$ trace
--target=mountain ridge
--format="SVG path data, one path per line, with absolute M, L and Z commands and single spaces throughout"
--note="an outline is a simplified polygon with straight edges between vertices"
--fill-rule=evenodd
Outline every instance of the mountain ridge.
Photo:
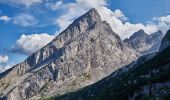
M 125 100 L 127 99 L 132 100 L 145 99 L 143 100 L 160 99 L 166 100 L 170 99 L 170 90 L 169 92 L 170 84 L 170 76 L 169 78 L 170 70 L 169 72 L 170 66 L 170 48 L 169 44 L 167 44 L 168 46 L 161 51 L 145 55 L 138 58 L 138 60 L 131 63 L 117 70 L 111 74 L 107 77 L 104 78 L 96 83 L 86 87 L 77 91 L 60 96 L 53 97 L 45 99 L 46 100 L 75 100 L 80 100 L 78 99 L 85 100 Z M 170 41 L 169 39 L 167 39 L 169 36 L 169 30 L 162 41 L 163 46 L 164 44 L 165 40 Z
M 159 49 L 160 44 L 163 37 L 163 34 L 161 30 L 159 30 L 155 32 L 148 35 L 143 29 L 140 29 L 140 30 L 136 32 L 133 35 L 128 38 L 124 40 L 125 44 L 126 44 L 131 48 L 143 55 L 148 53 L 157 52 Z
M 120 67 L 129 63 L 137 58 L 138 54 L 134 51 L 125 45 L 118 35 L 114 32 L 112 30 L 110 26 L 107 22 L 101 20 L 100 16 L 97 11 L 97 10 L 93 8 L 76 20 L 62 32 L 49 43 L 45 46 L 39 50 L 34 53 L 23 62 L 17 65 L 6 72 L 2 73 L 0 79 L 0 94 L 5 97 L 9 100 L 37 99 L 43 96 L 50 96 L 58 94 L 59 95 L 69 92 L 74 91 L 78 89 L 93 83 L 101 79 Z

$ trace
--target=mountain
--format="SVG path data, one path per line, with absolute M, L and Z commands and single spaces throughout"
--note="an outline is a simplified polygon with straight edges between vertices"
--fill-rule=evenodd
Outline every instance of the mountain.
M 167 47 L 163 49 L 162 48 L 160 52 L 148 54 L 141 57 L 136 61 L 132 62 L 132 63 L 117 70 L 107 77 L 103 79 L 96 83 L 86 87 L 75 92 L 69 93 L 62 96 L 51 97 L 51 98 L 45 100 L 169 100 L 170 98 L 170 48 L 169 43 L 165 45 L 165 43 L 170 42 L 169 35 L 169 30 L 161 42 L 161 47 Z
M 149 35 L 145 33 L 145 31 L 141 29 L 142 30 L 140 30 L 136 32 L 131 36 L 130 37 L 129 39 L 125 39 L 124 41 L 128 46 L 132 48 L 138 52 L 142 54 L 145 54 L 158 51 L 159 49 L 160 44 L 163 37 L 163 35 L 162 31 L 158 30 L 158 31 Z
M 163 50 L 170 45 L 170 31 L 169 29 L 162 41 L 161 44 L 159 51 L 162 51 Z
M 125 45 L 124 43 L 116 33 L 112 31 L 110 25 L 106 21 L 102 21 L 99 14 L 96 9 L 93 8 L 83 15 L 77 19 L 62 32 L 49 43 L 45 46 L 39 50 L 34 53 L 23 62 L 0 74 L 0 91 L 1 99 L 14 100 L 23 100 L 27 99 L 34 100 L 38 99 L 44 96 L 62 95 L 63 94 L 74 91 L 96 82 L 112 73 L 114 71 L 123 66 L 128 64 L 137 58 L 138 54 L 133 50 Z

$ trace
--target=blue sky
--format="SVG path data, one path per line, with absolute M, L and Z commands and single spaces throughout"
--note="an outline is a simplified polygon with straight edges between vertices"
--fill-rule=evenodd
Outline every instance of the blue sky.
M 112 10 L 117 9 L 119 9 L 124 12 L 125 15 L 129 18 L 131 22 L 136 23 L 140 23 L 138 22 L 145 23 L 148 21 L 151 21 L 153 17 L 156 17 L 168 15 L 170 14 L 170 0 L 110 0 L 110 6 Z
M 169 28 L 170 18 L 170 0 L 0 0 L 0 70 L 3 66 L 3 70 L 26 59 L 29 55 L 46 44 L 60 32 L 68 26 L 73 20 L 87 11 L 94 6 L 97 9 L 102 17 L 102 19 L 108 21 L 114 31 L 121 36 L 122 39 L 129 37 L 134 32 L 142 28 L 148 33 L 154 32 L 160 29 L 161 30 L 165 31 Z

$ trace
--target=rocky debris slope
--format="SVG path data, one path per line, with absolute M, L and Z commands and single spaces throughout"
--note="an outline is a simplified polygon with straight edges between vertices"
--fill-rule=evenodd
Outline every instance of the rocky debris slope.
M 80 91 L 70 93 L 62 96 L 49 98 L 51 100 L 55 99 L 60 100 L 128 100 L 136 100 L 140 99 L 145 100 L 157 100 L 155 99 L 162 100 L 169 100 L 170 98 L 170 48 L 169 44 L 165 44 L 169 46 L 165 46 L 164 41 L 169 42 L 170 40 L 168 40 L 169 34 L 169 30 L 161 42 L 161 47 L 167 47 L 163 49 L 163 50 L 156 53 L 149 54 L 141 57 L 136 61 L 126 66 L 119 69 L 114 72 L 109 76 L 92 85 L 91 85 L 79 90 Z
M 125 39 L 124 41 L 128 46 L 132 48 L 138 52 L 142 54 L 145 54 L 158 51 L 159 49 L 160 44 L 163 37 L 163 35 L 162 31 L 158 30 L 157 32 L 147 35 L 149 34 L 145 33 L 145 31 L 141 29 L 142 30 L 140 30 L 136 32 L 131 36 L 130 37 L 129 39 Z
M 61 33 L 54 39 L 44 47 L 34 53 L 27 59 L 23 62 L 4 72 L 0 74 L 0 90 L 1 98 L 5 98 L 9 100 L 37 99 L 43 96 L 47 96 L 60 95 L 66 93 L 71 92 L 86 86 L 95 82 L 107 76 L 112 72 L 117 69 L 127 64 L 136 59 L 138 54 L 133 50 L 126 46 L 117 34 L 113 32 L 111 28 L 107 22 L 101 20 L 100 16 L 97 11 L 97 10 L 93 8 L 82 16 L 77 19 L 66 29 Z

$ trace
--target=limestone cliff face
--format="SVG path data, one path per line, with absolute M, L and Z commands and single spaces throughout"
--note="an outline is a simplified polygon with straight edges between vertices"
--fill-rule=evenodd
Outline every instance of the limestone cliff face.
M 45 96 L 60 95 L 72 91 L 74 91 L 88 85 L 93 83 L 107 76 L 112 72 L 117 69 L 129 63 L 137 58 L 137 53 L 125 45 L 118 35 L 114 33 L 108 23 L 104 21 L 102 21 L 96 9 L 93 8 L 86 13 L 82 16 L 77 19 L 65 30 L 61 33 L 48 44 L 44 47 L 33 54 L 27 59 L 23 62 L 4 72 L 0 74 L 0 90 L 1 98 L 6 98 L 9 100 L 37 99 L 40 97 Z
M 130 64 L 123 67 L 113 72 L 113 73 L 92 85 L 85 87 L 82 89 L 75 92 L 70 93 L 60 96 L 53 97 L 57 100 L 128 100 L 153 100 L 157 99 L 164 100 L 169 100 L 170 90 L 169 92 L 170 86 L 170 76 L 169 78 L 170 72 L 170 47 L 169 43 L 170 39 L 170 31 L 168 31 L 164 37 L 161 43 L 160 51 L 142 56 L 138 58 L 139 59 L 135 61 Z
M 136 32 L 128 39 L 126 39 L 124 40 L 125 44 L 127 44 L 129 47 L 142 54 L 145 54 L 153 52 L 157 52 L 159 49 L 159 47 L 161 43 L 162 37 L 163 39 L 163 35 L 162 31 L 158 30 L 157 32 L 147 35 L 149 34 L 145 33 L 145 31 L 141 29 L 142 30 L 140 30 Z

